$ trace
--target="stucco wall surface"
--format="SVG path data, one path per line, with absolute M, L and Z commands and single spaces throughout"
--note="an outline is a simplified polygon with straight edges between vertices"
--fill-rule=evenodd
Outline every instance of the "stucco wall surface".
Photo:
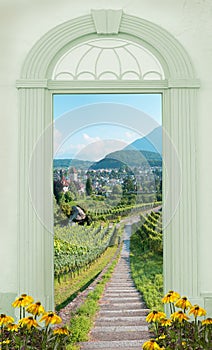
M 0 279 L 0 292 L 4 295 L 17 292 L 17 224 L 18 220 L 17 195 L 18 160 L 18 100 L 15 84 L 20 75 L 24 61 L 30 49 L 43 35 L 54 27 L 68 20 L 84 15 L 90 14 L 91 9 L 122 9 L 127 14 L 146 19 L 162 27 L 172 34 L 184 47 L 189 54 L 196 70 L 196 76 L 200 79 L 201 85 L 199 100 L 199 109 L 196 141 L 197 155 L 197 195 L 199 246 L 200 251 L 198 256 L 201 279 L 201 290 L 212 293 L 212 281 L 210 277 L 211 257 L 211 223 L 212 201 L 212 160 L 211 153 L 212 141 L 211 137 L 212 123 L 211 119 L 212 101 L 212 72 L 211 68 L 212 56 L 212 1 L 208 0 L 117 0 L 80 0 L 76 1 L 70 0 L 0 0 L 0 70 L 1 74 L 0 85 L 1 110 L 0 117 L 0 162 L 1 166 L 0 177 L 1 188 L 0 207 L 1 258 L 2 264 Z

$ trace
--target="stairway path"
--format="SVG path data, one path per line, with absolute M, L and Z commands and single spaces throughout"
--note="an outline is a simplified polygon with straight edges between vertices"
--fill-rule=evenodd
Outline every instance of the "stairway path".
M 139 293 L 136 289 L 133 282 L 130 271 L 130 260 L 129 256 L 130 248 L 130 243 L 131 225 L 126 225 L 125 229 L 123 246 L 120 258 L 111 278 L 106 287 L 103 295 L 100 301 L 100 309 L 96 318 L 94 327 L 91 332 L 89 341 L 80 343 L 80 348 L 84 350 L 89 349 L 93 349 L 110 350 L 114 349 L 125 350 L 142 350 L 142 344 L 151 337 L 145 320 L 148 310 Z

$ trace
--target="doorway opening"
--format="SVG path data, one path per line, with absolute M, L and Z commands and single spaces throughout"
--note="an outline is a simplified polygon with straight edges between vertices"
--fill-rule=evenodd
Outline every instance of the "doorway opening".
M 101 94 L 53 94 L 54 137 L 53 181 L 54 197 L 54 245 L 55 305 L 58 310 L 68 303 L 76 296 L 77 290 L 85 288 L 95 277 L 112 257 L 117 248 L 123 229 L 123 222 L 128 219 L 140 222 L 140 236 L 139 243 L 144 251 L 153 250 L 159 257 L 162 277 L 162 217 L 161 213 L 162 203 L 162 94 Z M 160 240 L 154 247 L 150 239 L 154 234 Z

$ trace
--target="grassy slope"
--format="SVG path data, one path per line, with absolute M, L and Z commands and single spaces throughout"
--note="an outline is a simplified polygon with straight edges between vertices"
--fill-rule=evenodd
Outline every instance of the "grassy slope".
M 130 256 L 130 260 L 132 275 L 137 288 L 142 294 L 146 304 L 149 309 L 155 309 L 163 311 L 163 306 L 161 300 L 163 293 L 163 279 L 162 270 L 163 260 L 162 255 L 154 253 L 150 251 L 146 251 L 145 253 L 141 252 L 140 245 L 141 247 L 140 238 L 135 232 L 131 237 L 130 249 L 131 251 Z
M 84 290 L 103 269 L 109 262 L 112 258 L 116 252 L 117 246 L 113 246 L 106 249 L 106 250 L 98 260 L 92 264 L 90 268 L 85 271 L 81 272 L 80 275 L 73 278 L 72 279 L 69 274 L 63 277 L 60 284 L 56 279 L 55 281 L 55 302 L 57 311 L 66 305 L 75 298 L 78 292 Z

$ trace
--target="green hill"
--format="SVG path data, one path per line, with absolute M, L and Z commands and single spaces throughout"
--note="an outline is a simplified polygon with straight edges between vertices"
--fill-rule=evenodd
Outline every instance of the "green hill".
M 152 167 L 153 166 L 162 166 L 162 159 L 160 154 L 158 153 L 146 151 L 128 150 L 125 150 L 127 149 L 119 151 L 113 152 L 109 154 L 103 159 L 93 164 L 90 168 L 94 170 L 101 169 L 119 168 L 123 165 L 127 165 L 129 167 L 139 167 L 146 164 Z

